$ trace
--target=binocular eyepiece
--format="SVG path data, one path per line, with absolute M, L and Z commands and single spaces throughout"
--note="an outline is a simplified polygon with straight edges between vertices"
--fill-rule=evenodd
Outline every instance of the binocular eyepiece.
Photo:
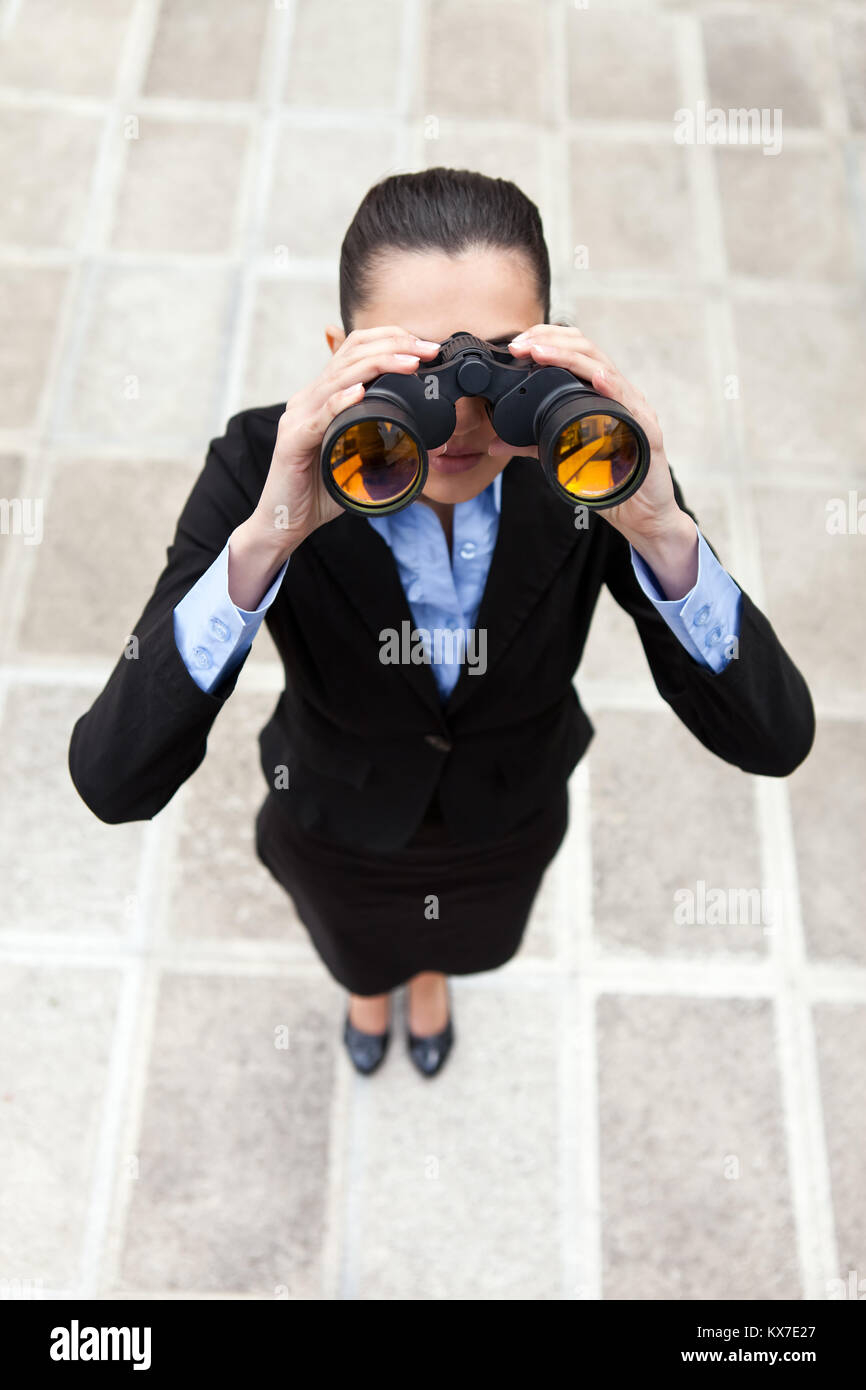
M 600 510 L 620 504 L 639 490 L 649 469 L 650 447 L 643 429 L 624 406 L 594 392 L 591 386 L 564 368 L 517 361 L 507 352 L 467 332 L 457 332 L 444 341 L 436 358 L 411 374 L 383 373 L 370 382 L 361 401 L 336 415 L 324 434 L 320 455 L 323 481 L 329 493 L 344 507 L 358 513 L 380 515 L 395 512 L 410 504 L 422 491 L 428 476 L 427 450 L 437 448 L 450 439 L 456 424 L 455 401 L 464 396 L 481 396 L 496 434 L 518 452 L 521 446 L 537 445 L 543 472 L 551 488 L 567 503 Z

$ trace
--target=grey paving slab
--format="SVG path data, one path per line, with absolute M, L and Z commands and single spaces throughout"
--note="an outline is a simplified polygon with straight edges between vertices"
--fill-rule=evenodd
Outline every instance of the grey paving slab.
M 816 960 L 861 966 L 866 965 L 866 934 L 863 929 L 863 904 L 866 899 L 866 871 L 863 854 L 863 827 L 866 816 L 866 724 L 861 720 L 821 720 L 816 733 L 815 752 L 791 778 L 790 798 L 804 929 L 810 955 Z
M 567 7 L 569 115 L 576 119 L 631 121 L 638 119 L 670 122 L 678 102 L 672 99 L 677 87 L 677 72 L 674 28 L 670 18 L 657 14 L 630 13 L 628 20 L 628 41 L 623 43 L 623 19 L 621 13 L 604 11 L 590 5 Z
M 807 314 L 791 297 L 786 303 L 769 303 L 743 297 L 734 304 L 746 454 L 782 464 L 796 476 L 812 479 L 817 461 L 849 476 L 853 487 L 866 479 L 866 422 L 861 408 L 862 386 L 856 365 L 866 361 L 866 333 L 856 304 L 849 299 L 839 304 L 811 303 Z M 836 362 L 851 363 L 851 371 L 838 372 Z
M 34 569 L 17 636 L 19 653 L 107 657 L 114 661 L 119 657 L 166 561 L 166 550 L 173 540 L 178 516 L 204 461 L 104 459 L 69 457 L 59 461 L 49 496 L 44 500 L 42 541 L 35 551 Z
M 59 267 L 40 267 L 9 263 L 0 268 L 0 408 L 4 428 L 29 429 L 37 425 L 37 414 L 46 386 L 46 378 L 68 281 L 68 271 Z
M 690 194 L 687 168 L 674 143 L 616 143 L 588 136 L 570 141 L 569 190 L 571 205 L 571 245 L 586 247 L 586 262 L 593 271 L 672 274 L 687 263 L 693 267 L 699 254 L 699 236 Z
M 232 251 L 235 240 L 237 203 L 250 134 L 248 124 L 231 121 L 170 121 L 147 115 L 138 121 L 135 138 L 125 141 L 126 167 L 119 189 L 111 245 L 123 251 L 212 253 Z
M 854 243 L 846 212 L 848 195 L 844 157 L 838 146 L 830 143 L 819 149 L 783 148 L 778 156 L 765 156 L 760 146 L 721 148 L 717 150 L 719 189 L 728 262 L 732 274 L 852 283 L 856 274 Z M 763 210 L 759 219 L 753 215 L 757 205 Z
M 0 1152 L 4 1176 L 0 1210 L 0 1269 L 8 1297 L 43 1297 L 51 1290 L 74 1287 L 79 1276 L 81 1253 L 88 1230 L 93 1175 L 98 1156 L 120 983 L 117 971 L 53 966 L 47 960 L 40 966 L 19 966 L 6 961 L 0 974 L 0 1104 L 3 1120 L 0 1126 Z
M 835 79 L 830 29 L 823 13 L 808 5 L 803 12 L 753 8 L 746 25 L 733 23 L 724 6 L 701 16 L 710 104 L 727 110 L 733 108 L 781 108 L 786 123 L 798 128 L 821 127 L 824 117 L 824 95 Z
M 838 478 L 820 482 L 821 470 L 815 470 L 814 484 L 805 488 L 761 485 L 759 464 L 753 492 L 767 596 L 768 615 L 782 641 L 788 643 L 816 699 L 833 702 L 854 699 L 866 688 L 866 621 L 860 599 L 863 577 L 863 536 L 850 529 L 850 491 L 858 495 L 852 478 L 850 487 L 838 487 Z
M 254 819 L 268 789 L 259 765 L 258 731 L 268 721 L 277 699 L 274 695 L 237 689 L 220 713 L 209 737 L 208 756 L 184 790 L 182 829 L 179 836 L 169 918 L 170 931 L 181 942 L 248 939 L 298 945 L 307 951 L 311 966 L 318 961 L 303 924 L 298 920 L 293 903 L 256 856 Z
M 862 1003 L 827 1003 L 815 1005 L 814 1016 L 817 1056 L 821 1080 L 825 1138 L 831 1177 L 837 1248 L 837 1266 L 828 1282 L 828 1297 L 861 1300 L 866 1292 L 866 1203 L 863 1192 L 861 1158 L 866 1142 L 866 1125 L 861 1099 L 866 1088 L 864 1061 L 866 1054 L 866 1011 Z
M 396 111 L 401 92 L 402 32 L 404 9 L 399 0 L 355 0 L 336 9 L 312 0 L 299 0 L 295 7 L 292 38 L 285 85 L 285 100 L 289 106 L 320 107 L 341 110 L 363 110 L 374 108 Z
M 741 773 L 702 747 L 680 723 L 665 713 L 603 711 L 595 718 L 596 735 L 590 750 L 591 828 L 593 855 L 593 918 L 596 935 L 606 950 L 617 948 L 642 955 L 699 958 L 718 953 L 761 957 L 767 949 L 767 927 L 773 927 L 771 886 L 763 882 L 757 847 L 753 788 Z
M 228 331 L 232 284 L 230 271 L 206 265 L 182 268 L 148 266 L 107 266 L 96 276 L 89 299 L 78 307 L 83 323 L 83 341 L 59 427 L 64 434 L 97 434 L 107 441 L 144 441 L 150 439 L 200 439 L 208 433 L 221 380 L 223 335 Z
M 113 89 L 128 22 L 133 9 L 134 0 L 89 0 L 86 5 L 57 5 L 51 0 L 28 0 L 16 8 L 13 25 L 7 25 L 0 50 L 0 83 L 21 89 L 26 92 L 47 91 L 72 97 L 107 97 Z
M 357 1253 L 348 1270 L 350 1296 L 366 1299 L 547 1299 L 559 1297 L 558 1160 L 554 1078 L 558 1052 L 555 997 L 547 990 L 474 990 L 471 984 L 453 995 L 456 1039 L 448 1068 L 430 1085 L 412 1069 L 401 1038 L 364 1098 L 363 1123 L 347 1168 L 356 1187 Z M 471 1126 L 460 1122 L 460 1113 L 474 1116 Z
M 0 241 L 32 247 L 74 247 L 81 236 L 103 123 L 96 116 L 84 113 L 7 108 L 0 112 L 0 177 L 9 192 L 0 209 Z
M 329 361 L 331 354 L 323 331 L 327 323 L 339 324 L 339 311 L 335 276 L 333 283 L 300 283 L 293 280 L 263 277 L 256 286 L 250 313 L 249 343 L 241 392 L 241 406 L 281 403 L 312 382 Z
M 20 684 L 7 695 L 2 721 L 4 756 L 4 785 L 0 805 L 0 869 L 4 886 L 3 929 L 18 932 L 53 931 L 69 939 L 103 934 L 107 943 L 125 938 L 135 923 L 129 900 L 139 895 L 138 872 L 143 832 L 141 822 L 109 827 L 96 820 L 79 796 L 69 776 L 66 760 L 72 726 L 97 695 L 98 688 Z
M 793 1217 L 787 1185 L 787 1159 L 770 1006 L 759 1000 L 606 997 L 599 999 L 598 1016 L 601 1198 L 604 1228 L 604 1296 L 609 1299 L 704 1301 L 714 1299 L 776 1300 L 801 1298 Z
M 466 116 L 534 120 L 547 115 L 544 103 L 544 74 L 545 32 L 536 7 L 525 0 L 510 0 L 506 6 L 492 0 L 442 0 L 438 3 L 425 5 L 422 49 L 424 56 L 423 74 L 410 108 L 415 115 L 432 114 L 441 118 Z
M 337 258 L 346 229 L 361 198 L 371 185 L 397 169 L 393 132 L 386 123 L 378 130 L 345 128 L 303 129 L 286 123 L 278 135 L 268 209 L 264 221 L 260 248 L 263 254 Z
M 161 979 L 134 1176 L 116 1292 L 153 1290 L 241 1293 L 270 1298 L 283 1286 L 292 1298 L 319 1297 L 328 1169 L 328 1116 L 335 1061 L 332 990 L 326 982 L 314 987 L 290 980 L 179 975 Z
M 255 99 L 258 89 L 262 49 L 267 30 L 268 8 L 253 0 L 241 0 L 228 4 L 221 0 L 205 9 L 195 0 L 166 0 L 160 7 L 143 89 L 147 97 L 171 97 L 222 102 L 249 102 Z

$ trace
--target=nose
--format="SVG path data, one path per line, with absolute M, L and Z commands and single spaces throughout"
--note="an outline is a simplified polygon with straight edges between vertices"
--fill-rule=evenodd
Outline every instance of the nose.
M 486 403 L 482 397 L 461 397 L 455 404 L 456 418 L 455 437 L 459 438 L 476 430 L 483 424 L 488 422 Z

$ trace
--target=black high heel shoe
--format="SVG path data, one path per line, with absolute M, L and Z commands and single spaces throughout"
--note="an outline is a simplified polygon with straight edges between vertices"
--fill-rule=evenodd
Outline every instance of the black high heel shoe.
M 449 1054 L 455 1039 L 452 1015 L 452 1004 L 450 986 L 447 986 L 448 993 L 449 1015 L 446 1025 L 440 1032 L 430 1036 L 417 1036 L 407 1027 L 407 1039 L 409 1055 L 417 1070 L 426 1077 L 432 1077 L 441 1070 Z
M 391 1035 L 390 1024 L 383 1033 L 371 1034 L 360 1030 L 351 1023 L 347 1009 L 344 1022 L 343 1040 L 353 1064 L 358 1072 L 367 1076 L 375 1071 L 384 1058 Z

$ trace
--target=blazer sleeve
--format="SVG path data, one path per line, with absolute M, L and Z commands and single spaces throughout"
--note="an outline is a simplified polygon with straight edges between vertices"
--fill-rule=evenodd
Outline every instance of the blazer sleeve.
M 250 492 L 255 471 L 244 467 L 248 454 L 242 413 L 229 419 L 224 437 L 212 440 L 202 469 L 182 509 L 164 568 L 131 633 L 137 642 L 128 642 L 100 694 L 73 726 L 68 753 L 69 773 L 79 794 L 93 813 L 107 824 L 152 819 L 204 760 L 208 734 L 217 715 L 232 693 L 250 650 L 211 693 L 203 691 L 189 673 L 175 641 L 173 609 L 221 553 L 232 531 L 251 515 L 259 498 Z
M 617 603 L 634 618 L 657 690 L 683 723 L 705 747 L 725 761 L 751 774 L 780 777 L 789 775 L 808 755 L 815 737 L 815 714 L 807 682 L 780 642 L 768 620 L 738 581 L 742 596 L 737 653 L 718 674 L 697 662 L 678 640 L 642 590 L 632 567 L 628 541 L 612 527 L 607 526 L 609 548 L 603 578 Z M 670 470 L 677 504 L 700 526 L 694 512 L 685 504 L 681 488 Z M 718 553 L 705 536 L 711 552 L 719 559 Z

